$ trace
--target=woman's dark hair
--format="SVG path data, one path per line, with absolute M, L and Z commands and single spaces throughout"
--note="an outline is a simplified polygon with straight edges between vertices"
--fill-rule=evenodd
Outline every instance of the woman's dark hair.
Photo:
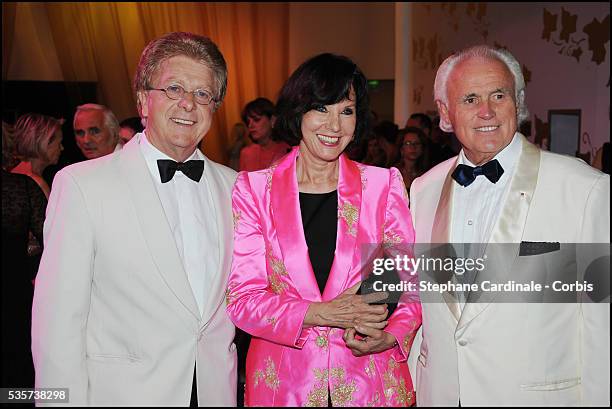
M 370 112 L 366 78 L 356 64 L 346 57 L 328 53 L 324 53 L 311 58 L 298 67 L 286 82 L 281 90 L 276 106 L 277 113 L 274 131 L 278 139 L 283 140 L 292 146 L 298 145 L 302 139 L 301 126 L 302 117 L 307 112 L 321 105 L 332 105 L 349 98 L 351 86 L 355 95 L 356 117 L 356 125 L 353 143 L 358 143 L 368 130 Z
M 387 120 L 383 120 L 373 127 L 372 131 L 377 137 L 381 137 L 385 139 L 389 144 L 395 145 L 397 141 L 398 137 L 399 128 L 396 124 L 391 121 Z
M 246 124 L 248 123 L 248 117 L 255 115 L 262 116 L 264 115 L 271 119 L 275 114 L 275 107 L 273 102 L 266 98 L 260 97 L 246 104 L 242 111 L 241 116 L 242 121 Z
M 122 128 L 127 127 L 135 131 L 135 133 L 139 133 L 143 131 L 144 129 L 142 122 L 140 117 L 129 117 L 120 122 L 119 126 Z

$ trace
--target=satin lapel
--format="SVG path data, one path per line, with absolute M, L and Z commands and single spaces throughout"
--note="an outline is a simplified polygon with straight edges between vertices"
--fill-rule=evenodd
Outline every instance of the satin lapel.
M 353 264 L 353 259 L 357 244 L 357 235 L 359 231 L 362 189 L 361 174 L 357 165 L 342 154 L 339 159 L 338 200 L 338 214 L 336 248 L 333 262 L 323 295 L 323 300 L 332 300 L 346 288 L 349 277 L 349 271 Z
M 272 217 L 282 255 L 282 260 L 289 275 L 303 299 L 313 301 L 321 301 L 321 297 L 310 261 L 301 216 L 296 170 L 296 159 L 299 153 L 299 147 L 294 147 L 291 153 L 281 161 L 273 172 L 270 189 Z
M 229 191 L 224 183 L 223 176 L 212 165 L 211 161 L 205 158 L 205 164 L 206 178 L 212 199 L 213 211 L 218 237 L 218 246 L 219 252 L 213 257 L 217 257 L 217 270 L 212 283 L 206 283 L 209 284 L 208 298 L 205 302 L 202 315 L 202 326 L 206 326 L 211 317 L 225 298 L 225 292 L 230 265 L 225 263 L 227 255 L 228 240 L 232 240 L 233 236 L 232 216 L 231 207 L 231 191 Z
M 172 232 L 146 163 L 141 153 L 138 139 L 135 137 L 122 148 L 118 164 L 121 172 L 130 187 L 131 199 L 134 203 L 138 219 L 146 243 L 149 249 L 153 260 L 161 277 L 182 304 L 188 310 L 199 320 L 200 316 L 198 308 L 178 251 Z
M 510 279 L 509 275 L 518 255 L 529 209 L 537 183 L 540 161 L 540 150 L 521 135 L 522 141 L 522 149 L 506 200 L 498 220 L 495 226 L 485 252 L 489 264 L 487 268 L 492 274 L 478 274 L 474 282 L 480 285 L 483 279 L 506 282 Z M 491 292 L 469 293 L 467 301 L 462 313 L 458 328 L 465 326 L 494 300 L 495 293 Z
M 457 162 L 456 160 L 450 168 L 444 182 L 438 203 L 434 220 L 430 241 L 433 246 L 442 246 L 450 242 L 450 236 L 452 209 L 452 202 L 454 185 L 454 181 L 451 176 Z M 444 292 L 442 296 L 449 310 L 458 322 L 461 313 L 457 298 L 454 292 Z

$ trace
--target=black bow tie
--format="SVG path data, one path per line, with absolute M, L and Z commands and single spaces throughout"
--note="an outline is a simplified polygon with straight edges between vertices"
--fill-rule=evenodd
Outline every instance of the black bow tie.
M 180 171 L 194 181 L 199 182 L 203 173 L 204 167 L 204 160 L 192 160 L 180 163 L 172 160 L 159 159 L 157 163 L 162 183 L 167 183 L 172 179 L 176 171 Z
M 468 186 L 473 183 L 477 176 L 483 175 L 493 183 L 497 182 L 504 172 L 502 167 L 499 162 L 495 159 L 481 166 L 472 167 L 470 166 L 461 164 L 456 167 L 452 174 L 452 178 L 464 187 Z

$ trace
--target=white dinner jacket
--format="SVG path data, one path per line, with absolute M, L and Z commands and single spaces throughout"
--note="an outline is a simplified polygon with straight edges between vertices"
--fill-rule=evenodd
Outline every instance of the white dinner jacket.
M 610 304 L 575 304 L 499 303 L 493 298 L 483 298 L 477 303 L 470 303 L 472 293 L 462 312 L 451 297 L 440 296 L 437 302 L 423 302 L 422 343 L 416 340 L 411 353 L 416 370 L 417 405 L 424 406 L 469 406 L 475 405 L 508 406 L 610 405 Z M 519 134 L 523 146 L 508 193 L 489 243 L 553 242 L 558 243 L 610 243 L 610 177 L 575 158 L 542 151 Z M 454 157 L 444 162 L 413 182 L 411 189 L 411 212 L 416 232 L 416 243 L 449 243 L 454 189 L 462 188 L 450 178 L 458 159 Z M 543 267 L 537 256 L 519 256 L 517 244 L 513 255 L 505 261 L 507 278 L 512 279 L 514 273 L 527 277 Z M 545 271 L 553 278 L 556 271 Z
M 66 167 L 56 175 L 48 206 L 44 232 L 45 247 L 36 282 L 33 308 L 32 349 L 36 372 L 36 387 L 69 388 L 70 405 L 189 406 L 194 366 L 196 362 L 199 400 L 201 406 L 236 406 L 236 355 L 233 340 L 235 330 L 224 308 L 225 293 L 232 255 L 232 236 L 231 191 L 237 173 L 205 158 L 205 174 L 214 204 L 213 212 L 219 234 L 219 252 L 209 256 L 218 258 L 219 269 L 207 285 L 210 296 L 200 314 L 163 208 L 135 136 L 122 149 L 107 156 Z

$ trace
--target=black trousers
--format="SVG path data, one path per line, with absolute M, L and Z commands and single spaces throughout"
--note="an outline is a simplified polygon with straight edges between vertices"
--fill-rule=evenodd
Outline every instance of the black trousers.
M 190 403 L 189 407 L 198 407 L 197 388 L 196 374 L 195 365 L 194 367 L 194 371 L 192 385 Z

